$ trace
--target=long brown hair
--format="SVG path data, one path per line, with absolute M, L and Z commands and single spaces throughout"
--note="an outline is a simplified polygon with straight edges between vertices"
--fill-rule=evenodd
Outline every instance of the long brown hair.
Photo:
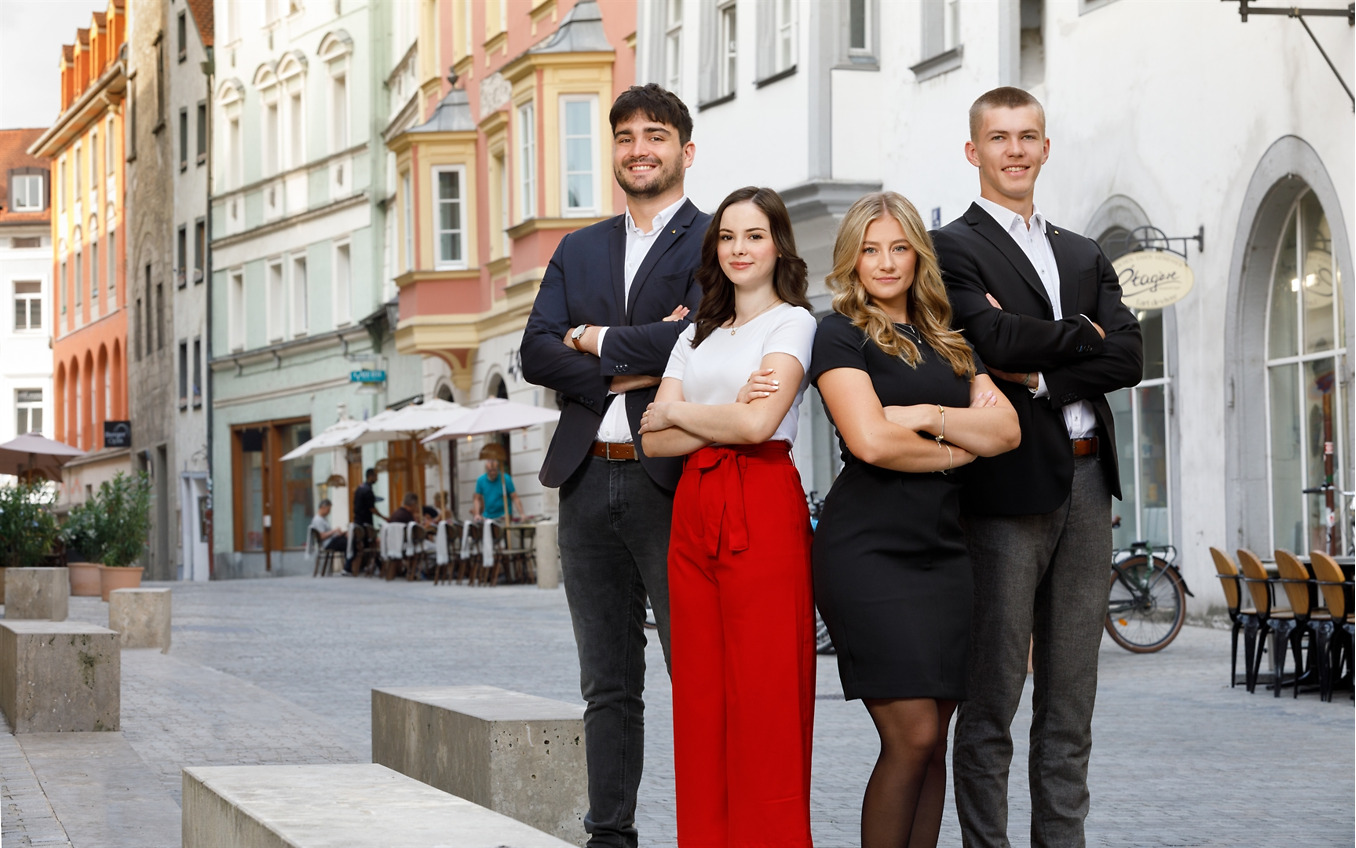
M 793 229 L 785 205 L 777 192 L 769 188 L 748 186 L 736 190 L 726 197 L 714 214 L 702 241 L 699 266 L 694 274 L 704 294 L 694 320 L 696 326 L 692 347 L 697 347 L 713 330 L 735 316 L 734 286 L 721 268 L 718 256 L 719 233 L 724 212 L 731 204 L 750 202 L 767 216 L 771 238 L 778 255 L 773 277 L 773 288 L 778 300 L 813 311 L 806 294 L 808 288 L 807 267 L 796 251 Z
M 876 220 L 889 215 L 899 223 L 916 255 L 913 280 L 906 294 L 906 304 L 910 321 L 921 337 L 949 364 L 956 375 L 969 379 L 975 375 L 973 354 L 961 334 L 950 327 L 952 314 L 933 244 L 918 212 L 908 200 L 898 193 L 889 191 L 868 194 L 857 200 L 846 212 L 839 226 L 833 252 L 833 268 L 825 281 L 834 295 L 831 308 L 846 317 L 886 354 L 899 357 L 915 369 L 922 355 L 907 333 L 900 332 L 885 311 L 873 301 L 857 275 L 856 266 L 868 226 Z

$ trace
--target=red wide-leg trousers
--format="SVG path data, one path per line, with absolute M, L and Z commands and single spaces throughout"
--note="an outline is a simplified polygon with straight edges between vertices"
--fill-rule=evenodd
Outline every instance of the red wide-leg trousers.
M 810 560 L 810 526 L 804 494 L 786 441 L 758 445 L 705 447 L 688 458 L 675 497 L 669 555 L 674 740 L 678 842 L 681 848 L 773 846 L 780 848 L 810 847 L 809 801 L 815 678 L 814 622 Z

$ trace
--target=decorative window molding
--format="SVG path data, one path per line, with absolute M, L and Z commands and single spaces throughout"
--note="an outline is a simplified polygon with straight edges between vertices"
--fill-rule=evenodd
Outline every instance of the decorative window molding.
M 596 94 L 581 95 L 562 95 L 560 99 L 561 217 L 596 216 L 601 202 L 599 186 L 598 99 Z
M 431 193 L 434 235 L 434 265 L 436 270 L 461 270 L 469 267 L 467 256 L 467 226 L 466 167 L 461 165 L 433 167 L 431 171 Z
M 529 101 L 518 106 L 517 111 L 518 160 L 517 167 L 519 194 L 519 222 L 534 218 L 537 213 L 537 141 L 535 107 L 534 102 Z

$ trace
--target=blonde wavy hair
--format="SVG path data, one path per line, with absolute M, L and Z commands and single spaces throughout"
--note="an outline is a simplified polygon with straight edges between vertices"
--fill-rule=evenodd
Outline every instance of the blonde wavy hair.
M 892 319 L 873 301 L 858 276 L 856 268 L 868 226 L 874 221 L 889 215 L 899 223 L 916 255 L 913 280 L 905 296 L 910 321 L 919 334 L 950 366 L 957 376 L 972 379 L 975 373 L 973 354 L 961 334 L 951 328 L 952 313 L 932 241 L 916 208 L 901 194 L 886 191 L 869 194 L 859 199 L 848 209 L 839 226 L 833 251 L 833 268 L 824 281 L 833 295 L 832 309 L 845 316 L 885 353 L 902 359 L 915 369 L 923 357 L 910 336 L 896 328 Z

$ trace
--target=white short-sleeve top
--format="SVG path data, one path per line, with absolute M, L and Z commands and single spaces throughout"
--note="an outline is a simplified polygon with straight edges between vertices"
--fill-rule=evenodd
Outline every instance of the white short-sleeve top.
M 786 353 L 800 361 L 804 373 L 788 413 L 779 424 L 771 439 L 794 442 L 798 426 L 798 409 L 808 383 L 811 353 L 817 323 L 812 313 L 801 307 L 783 303 L 738 328 L 734 335 L 727 329 L 715 328 L 695 350 L 691 345 L 695 332 L 695 325 L 690 325 L 675 343 L 663 376 L 682 381 L 684 401 L 713 405 L 733 403 L 751 373 L 759 368 L 764 356 L 771 353 Z

